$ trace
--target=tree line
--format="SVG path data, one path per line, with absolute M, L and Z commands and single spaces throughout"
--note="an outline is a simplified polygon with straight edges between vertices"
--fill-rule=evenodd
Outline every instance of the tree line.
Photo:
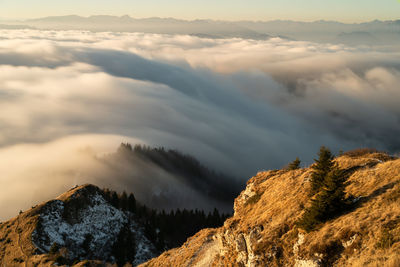
M 198 159 L 190 155 L 182 153 L 174 149 L 167 149 L 163 147 L 153 147 L 137 144 L 133 146 L 129 143 L 121 143 L 116 153 L 108 156 L 108 162 L 122 162 L 122 160 L 135 164 L 135 162 L 138 158 L 151 163 L 171 174 L 182 182 L 188 185 L 209 197 L 226 202 L 232 202 L 240 192 L 244 184 L 240 183 L 236 178 L 226 174 L 214 171 L 200 163 Z
M 187 238 L 193 235 L 202 229 L 218 227 L 222 226 L 224 222 L 231 214 L 221 213 L 215 208 L 212 212 L 207 213 L 202 210 L 194 209 L 196 210 L 179 209 L 168 211 L 164 210 L 160 211 L 148 207 L 138 202 L 132 193 L 128 194 L 125 192 L 119 194 L 115 191 L 105 188 L 103 191 L 105 199 L 114 207 L 125 212 L 129 212 L 130 218 L 144 227 L 144 232 L 146 236 L 156 247 L 159 252 L 180 246 L 185 242 Z M 127 262 L 132 262 L 134 259 L 135 239 L 129 229 L 124 227 L 113 247 L 113 254 L 116 259 L 118 265 L 122 265 Z

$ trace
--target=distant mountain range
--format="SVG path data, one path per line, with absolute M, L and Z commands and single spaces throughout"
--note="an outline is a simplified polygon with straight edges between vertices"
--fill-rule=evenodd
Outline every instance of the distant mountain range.
M 204 20 L 197 20 L 191 21 L 179 20 L 171 18 L 153 18 L 137 19 L 126 16 L 119 17 L 115 16 L 107 16 L 103 15 L 99 16 L 83 17 L 73 15 L 68 16 L 54 17 L 48 17 L 28 20 L 21 22 L 10 22 L 13 24 L 22 24 L 32 26 L 39 29 L 74 30 L 107 31 L 138 32 L 168 34 L 174 34 L 205 35 L 210 38 L 231 38 L 235 37 L 255 39 L 265 39 L 269 38 L 269 34 L 262 34 L 231 22 Z
M 400 20 L 390 21 L 381 21 L 377 20 L 363 23 L 348 24 L 334 21 L 325 21 L 303 22 L 278 20 L 272 21 L 226 21 L 204 20 L 194 20 L 190 21 L 171 18 L 160 18 L 156 17 L 152 18 L 137 19 L 129 16 L 108 16 L 104 15 L 96 16 L 84 17 L 73 15 L 67 16 L 56 16 L 20 21 L 13 21 L 3 22 L 0 28 L 12 27 L 63 30 L 117 31 L 122 32 L 138 32 L 168 34 L 182 34 L 193 35 L 206 38 L 244 38 L 260 40 L 278 36 L 290 39 L 320 42 L 340 42 L 357 45 L 360 44 L 377 45 L 384 44 L 397 44 L 400 40 Z M 361 32 L 366 34 L 360 36 Z M 343 35 L 346 35 L 343 40 Z M 371 36 L 366 38 L 367 35 Z

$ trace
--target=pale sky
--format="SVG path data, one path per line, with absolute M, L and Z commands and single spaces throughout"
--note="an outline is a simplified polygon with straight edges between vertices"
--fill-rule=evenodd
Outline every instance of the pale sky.
M 72 14 L 84 16 L 97 15 L 128 15 L 139 18 L 148 17 L 171 17 L 190 20 L 199 19 L 244 20 L 264 20 L 285 19 L 306 21 L 321 20 L 334 20 L 346 22 L 359 22 L 377 19 L 384 20 L 400 19 L 400 0 L 167 0 L 64 0 L 0 0 L 0 18 L 34 18 L 48 16 L 70 15 Z

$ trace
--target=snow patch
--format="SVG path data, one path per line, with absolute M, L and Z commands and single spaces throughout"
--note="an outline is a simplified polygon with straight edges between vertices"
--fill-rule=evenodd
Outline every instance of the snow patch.
M 41 212 L 38 224 L 32 235 L 32 242 L 38 249 L 42 253 L 48 253 L 53 244 L 57 243 L 59 247 L 65 247 L 68 251 L 68 258 L 81 260 L 89 258 L 102 260 L 113 261 L 112 248 L 117 239 L 120 232 L 123 227 L 128 225 L 135 239 L 135 260 L 131 263 L 135 266 L 157 256 L 157 250 L 152 242 L 145 236 L 143 227 L 134 220 L 134 214 L 128 212 L 124 212 L 114 207 L 104 199 L 101 193 L 97 191 L 89 193 L 76 191 L 67 201 L 55 200 L 46 203 Z
M 49 251 L 52 245 L 55 243 L 62 247 L 67 247 L 69 251 L 69 257 L 76 258 L 89 253 L 96 258 L 105 258 L 110 254 L 111 246 L 115 241 L 118 234 L 123 226 L 128 220 L 126 215 L 106 202 L 106 200 L 98 193 L 90 196 L 90 205 L 81 208 L 77 216 L 77 223 L 71 224 L 64 219 L 64 213 L 65 203 L 59 200 L 55 200 L 47 204 L 40 216 L 40 228 L 35 230 L 32 237 L 38 248 L 45 251 Z M 90 237 L 89 248 L 89 252 L 84 249 L 84 241 Z
M 131 221 L 130 228 L 130 230 L 134 233 L 135 237 L 136 249 L 135 259 L 132 263 L 133 266 L 136 266 L 148 260 L 157 256 L 156 249 L 154 245 L 147 238 L 144 233 L 144 229 L 143 229 L 135 222 Z

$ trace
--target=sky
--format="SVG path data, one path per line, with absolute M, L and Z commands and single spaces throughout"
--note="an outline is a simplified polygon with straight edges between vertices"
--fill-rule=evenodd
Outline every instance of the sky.
M 75 14 L 83 16 L 98 15 L 128 15 L 139 18 L 148 17 L 172 17 L 182 19 L 256 20 L 273 20 L 278 19 L 287 20 L 312 21 L 321 19 L 348 22 L 362 22 L 376 19 L 383 20 L 399 19 L 400 9 L 400 0 L 394 0 L 319 0 L 217 0 L 168 0 L 149 0 L 145 1 L 129 0 L 87 0 L 83 1 L 79 0 L 60 1 L 48 0 L 0 0 L 0 18 L 22 19 Z

